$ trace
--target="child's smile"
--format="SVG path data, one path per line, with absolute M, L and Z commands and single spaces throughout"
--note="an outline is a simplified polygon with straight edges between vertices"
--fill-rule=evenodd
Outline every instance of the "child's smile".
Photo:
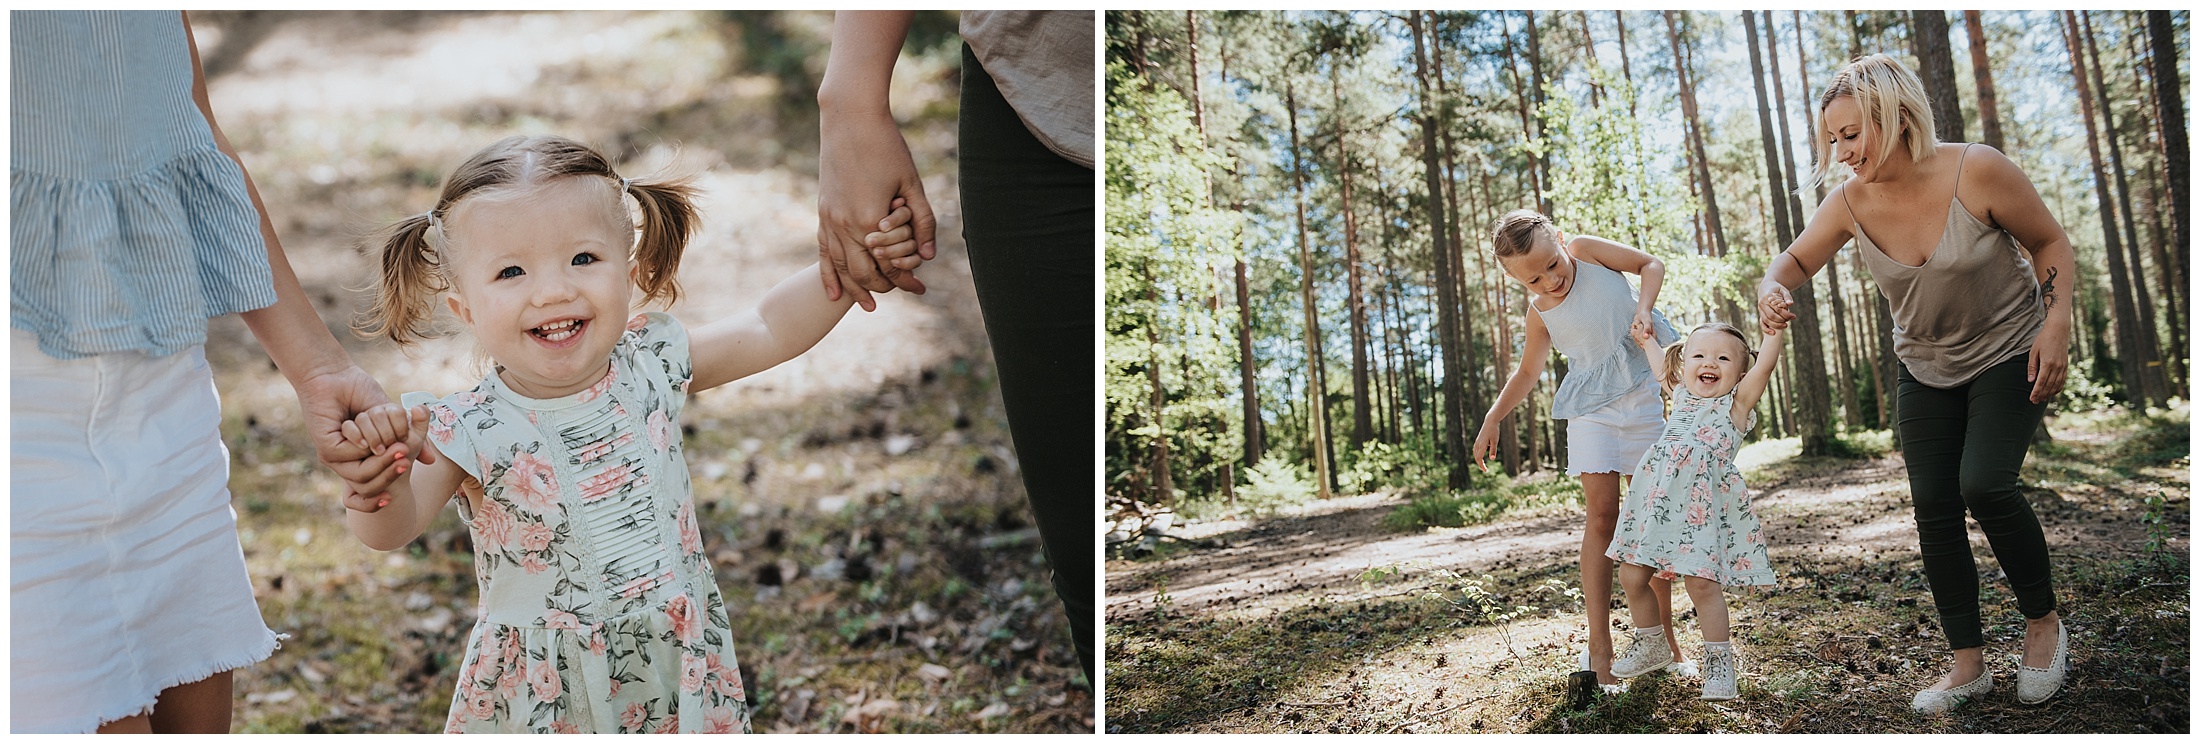
M 1696 396 L 1709 398 L 1722 396 L 1733 390 L 1740 380 L 1748 358 L 1748 351 L 1741 341 L 1726 333 L 1714 330 L 1700 330 L 1690 335 L 1683 348 L 1681 378 L 1688 390 Z
M 605 179 L 570 177 L 519 192 L 478 197 L 461 202 L 445 222 L 452 242 L 452 312 L 469 325 L 502 370 L 499 375 L 516 393 L 533 398 L 556 398 L 583 390 L 601 378 L 624 325 L 617 322 L 630 307 L 633 282 L 628 266 L 632 234 L 610 209 L 618 204 L 615 187 Z M 608 316 L 615 321 L 607 327 L 597 321 Z
M 1554 238 L 1542 235 L 1527 252 L 1516 255 L 1500 257 L 1500 262 L 1507 274 L 1536 294 L 1555 300 L 1564 298 L 1570 290 L 1575 276 L 1575 267 L 1571 256 L 1558 245 L 1565 237 L 1561 234 Z

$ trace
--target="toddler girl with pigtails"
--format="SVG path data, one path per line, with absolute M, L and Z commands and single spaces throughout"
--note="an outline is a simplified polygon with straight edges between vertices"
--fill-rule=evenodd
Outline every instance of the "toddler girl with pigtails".
M 503 139 L 471 157 L 447 179 L 433 210 L 397 223 L 381 248 L 382 277 L 365 330 L 403 345 L 422 338 L 439 297 L 495 363 L 475 388 L 441 397 L 415 392 L 346 423 L 345 433 L 389 469 L 388 490 L 346 516 L 353 535 L 376 550 L 398 550 L 422 533 L 449 501 L 455 501 L 472 535 L 481 611 L 469 638 L 446 726 L 447 732 L 746 732 L 749 718 L 725 606 L 701 542 L 677 422 L 687 396 L 767 369 L 807 351 L 838 323 L 853 299 L 827 300 L 810 266 L 778 283 L 752 310 L 691 329 L 662 312 L 630 315 L 635 297 L 669 303 L 678 297 L 677 263 L 697 224 L 692 188 L 682 180 L 622 178 L 601 154 L 568 138 L 540 136 Z M 867 240 L 881 260 L 907 270 L 919 264 L 906 210 L 898 205 Z

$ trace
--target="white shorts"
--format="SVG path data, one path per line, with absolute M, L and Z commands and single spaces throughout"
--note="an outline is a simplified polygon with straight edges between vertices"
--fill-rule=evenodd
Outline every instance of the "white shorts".
M 41 353 L 33 334 L 14 329 L 11 343 L 10 652 L 11 732 L 90 732 L 102 724 L 149 711 L 161 690 L 267 659 L 279 638 L 267 628 L 254 601 L 227 489 L 228 456 L 221 437 L 218 396 L 201 346 L 162 357 L 125 352 L 64 360 Z
M 1632 475 L 1643 456 L 1662 434 L 1665 414 L 1664 404 L 1658 383 L 1652 380 L 1614 401 L 1589 413 L 1567 419 L 1568 464 L 1567 471 L 1570 476 L 1592 473 L 1616 472 L 1622 475 Z

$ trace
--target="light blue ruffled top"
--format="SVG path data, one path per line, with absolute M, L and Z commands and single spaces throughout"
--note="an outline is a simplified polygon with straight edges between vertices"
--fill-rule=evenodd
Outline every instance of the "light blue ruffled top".
M 1653 378 L 1647 359 L 1629 335 L 1639 295 L 1618 272 L 1587 261 L 1575 260 L 1575 285 L 1558 306 L 1547 311 L 1536 310 L 1542 317 L 1555 348 L 1569 359 L 1569 367 L 1554 397 L 1552 417 L 1563 419 L 1586 415 L 1636 389 Z M 1679 336 L 1662 312 L 1652 309 L 1654 332 L 1660 345 L 1673 343 Z
M 11 327 L 37 334 L 40 350 L 59 359 L 136 350 L 160 357 L 205 342 L 207 318 L 269 306 L 276 301 L 258 214 L 249 198 L 240 166 L 217 149 L 209 125 L 194 101 L 190 47 L 177 11 L 11 11 Z

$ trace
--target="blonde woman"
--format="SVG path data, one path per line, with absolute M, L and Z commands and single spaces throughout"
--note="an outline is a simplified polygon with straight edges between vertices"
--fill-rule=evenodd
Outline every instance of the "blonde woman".
M 1862 57 L 1839 70 L 1818 102 L 1817 166 L 1806 188 L 1824 180 L 1835 161 L 1853 173 L 1824 200 L 1794 243 L 1773 260 L 1758 288 L 1761 323 L 1769 333 L 1792 321 L 1790 289 L 1808 280 L 1852 238 L 1892 310 L 1899 370 L 1896 411 L 1907 466 L 1923 565 L 1954 660 L 1953 669 L 1912 699 L 1913 709 L 1938 714 L 1981 697 L 1994 687 L 1983 653 L 1977 573 L 1965 524 L 1966 513 L 1983 529 L 2027 621 L 2016 696 L 2027 705 L 2045 702 L 2060 688 L 2067 664 L 2068 634 L 2058 614 L 2044 532 L 2017 485 L 2030 436 L 2064 383 L 2073 318 L 2067 296 L 2076 279 L 2073 247 L 2025 174 L 2001 152 L 1984 145 L 1937 142 L 1931 109 L 1917 76 L 1884 54 Z

